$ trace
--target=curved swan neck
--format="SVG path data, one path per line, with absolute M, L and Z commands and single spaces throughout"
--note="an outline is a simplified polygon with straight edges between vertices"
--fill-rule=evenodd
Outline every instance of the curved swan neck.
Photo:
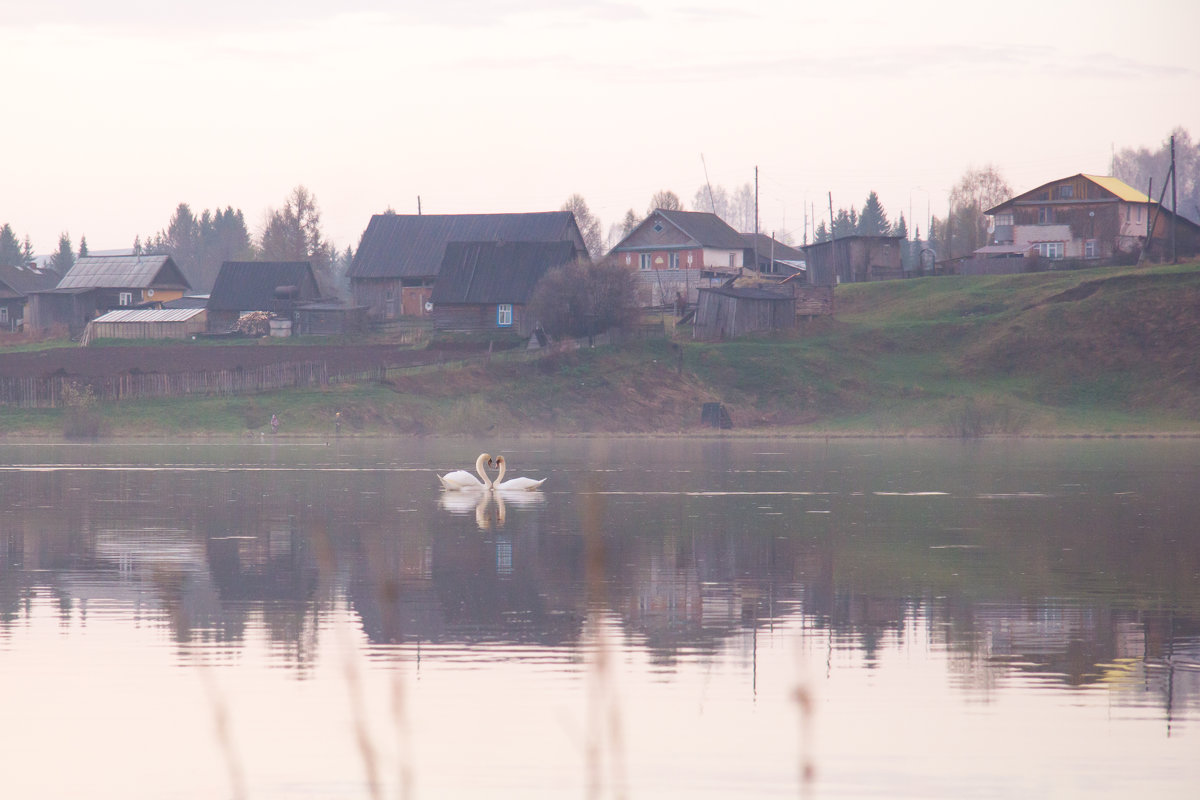
M 492 483 L 486 471 L 486 465 L 491 459 L 490 455 L 482 452 L 477 459 L 476 464 L 476 471 L 481 479 L 485 489 L 491 488 Z
M 493 485 L 498 486 L 504 479 L 506 471 L 506 464 L 503 456 L 497 456 L 495 460 L 498 470 L 498 474 Z

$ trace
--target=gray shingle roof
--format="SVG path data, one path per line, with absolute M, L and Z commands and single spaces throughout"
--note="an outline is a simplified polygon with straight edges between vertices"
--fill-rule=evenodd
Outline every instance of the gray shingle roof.
M 728 249 L 744 249 L 747 245 L 741 234 L 715 214 L 704 212 L 671 211 L 658 209 L 654 213 L 660 215 L 695 240 L 700 246 Z
M 756 239 L 758 244 L 758 254 L 760 258 L 773 258 L 777 261 L 794 260 L 804 260 L 804 252 L 776 240 L 773 241 L 769 235 L 748 233 L 743 235 L 746 250 L 754 250 Z
M 348 273 L 349 278 L 430 278 L 438 275 L 448 242 L 498 242 L 573 241 L 581 253 L 586 251 L 572 212 L 556 211 L 527 213 L 449 215 L 408 215 L 386 214 L 373 216 L 363 236 Z
M 210 295 L 207 307 L 215 311 L 271 311 L 275 309 L 276 288 L 286 286 L 298 287 L 299 295 L 296 300 L 316 300 L 320 294 L 310 262 L 223 262 Z
M 527 303 L 535 285 L 548 270 L 567 264 L 576 258 L 576 249 L 573 241 L 551 242 L 451 242 L 446 245 L 446 252 L 431 297 L 433 304 L 465 303 L 470 304 Z
M 79 258 L 58 284 L 58 289 L 98 288 L 113 289 L 177 288 L 188 289 L 190 285 L 169 255 L 88 256 Z

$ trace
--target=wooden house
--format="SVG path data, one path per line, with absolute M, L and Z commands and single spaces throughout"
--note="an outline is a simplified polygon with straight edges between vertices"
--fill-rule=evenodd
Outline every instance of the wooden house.
M 677 294 L 691 303 L 697 301 L 699 288 L 720 286 L 732 276 L 738 275 L 746 263 L 747 242 L 744 237 L 715 214 L 657 209 L 614 247 L 611 254 L 637 273 L 639 303 L 644 307 L 657 307 L 673 303 Z
M 73 336 L 81 333 L 87 322 L 112 309 L 156 305 L 181 297 L 191 286 L 170 255 L 110 255 L 80 257 L 53 290 L 34 293 L 29 298 L 27 328 L 43 330 L 59 325 L 67 325 Z
M 37 268 L 30 265 L 14 266 L 0 265 L 0 332 L 16 331 L 22 327 L 29 296 L 36 292 L 52 290 L 62 277 L 52 269 Z
M 1096 265 L 1135 259 L 1141 249 L 1147 247 L 1154 258 L 1170 257 L 1170 233 L 1174 223 L 1179 256 L 1191 257 L 1200 247 L 1200 226 L 1181 215 L 1177 217 L 1145 194 L 1114 177 L 1081 174 L 1053 181 L 1016 196 L 986 211 L 991 218 L 992 233 L 988 245 L 975 252 L 976 260 L 1024 259 L 1034 257 L 1047 262 L 1089 262 Z
M 792 292 L 763 288 L 706 287 L 698 290 L 698 298 L 693 334 L 694 338 L 709 341 L 724 340 L 755 333 L 789 330 L 795 326 L 796 302 Z
M 229 261 L 222 264 L 207 303 L 209 332 L 223 332 L 231 330 L 243 314 L 254 312 L 266 312 L 291 320 L 296 305 L 320 300 L 320 292 L 311 263 L 307 261 L 287 262 L 251 262 Z
M 904 277 L 902 257 L 903 253 L 904 237 L 887 235 L 860 235 L 856 234 L 810 245 L 804 248 L 809 284 L 823 286 L 845 283 L 895 279 Z
M 537 321 L 529 318 L 526 309 L 536 284 L 550 270 L 573 262 L 580 256 L 573 241 L 542 242 L 452 242 L 447 244 L 443 261 L 431 298 L 435 330 L 468 332 L 511 331 L 526 337 L 532 333 Z
M 354 303 L 366 307 L 371 318 L 383 320 L 428 316 L 433 310 L 432 294 L 446 255 L 447 245 L 452 242 L 572 242 L 578 257 L 587 258 L 587 250 L 573 214 L 565 211 L 526 213 L 445 215 L 400 215 L 392 213 L 372 216 L 348 272 Z

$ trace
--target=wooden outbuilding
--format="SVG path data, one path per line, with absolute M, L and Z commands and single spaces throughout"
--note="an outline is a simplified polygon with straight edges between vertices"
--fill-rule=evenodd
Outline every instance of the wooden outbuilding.
M 346 305 L 335 302 L 316 302 L 297 305 L 293 313 L 294 326 L 293 331 L 296 335 L 329 336 L 364 336 L 367 329 L 367 310 L 365 306 Z
M 208 301 L 208 331 L 213 332 L 224 332 L 232 329 L 242 315 L 254 312 L 265 312 L 291 320 L 297 304 L 315 302 L 321 299 L 318 285 L 310 262 L 251 262 L 229 261 L 222 264 Z
M 700 289 L 693 333 L 694 338 L 709 341 L 724 340 L 755 333 L 790 330 L 794 327 L 796 312 L 795 299 L 790 291 L 785 292 L 760 288 L 715 287 Z
M 25 309 L 30 295 L 37 292 L 53 290 L 61 278 L 55 270 L 27 265 L 18 266 L 0 265 L 0 331 L 15 331 L 22 327 L 25 316 Z
M 121 309 L 108 312 L 91 321 L 86 328 L 82 343 L 86 345 L 97 339 L 188 339 L 205 331 L 207 312 L 203 309 L 143 309 Z
M 452 242 L 447 245 L 444 259 L 431 298 L 435 331 L 471 332 L 510 331 L 526 337 L 532 333 L 537 321 L 529 318 L 526 308 L 537 282 L 549 271 L 573 262 L 579 256 L 575 243 L 570 241 L 544 242 Z
M 905 277 L 902 263 L 904 236 L 878 235 L 860 235 L 856 234 L 810 245 L 804 248 L 809 284 L 825 286 L 846 283 L 896 279 Z

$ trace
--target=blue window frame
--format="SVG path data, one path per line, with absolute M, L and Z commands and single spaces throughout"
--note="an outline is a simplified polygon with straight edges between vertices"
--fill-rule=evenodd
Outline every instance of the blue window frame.
M 513 321 L 513 309 L 511 304 L 499 304 L 497 307 L 497 325 L 501 327 L 511 326 Z

